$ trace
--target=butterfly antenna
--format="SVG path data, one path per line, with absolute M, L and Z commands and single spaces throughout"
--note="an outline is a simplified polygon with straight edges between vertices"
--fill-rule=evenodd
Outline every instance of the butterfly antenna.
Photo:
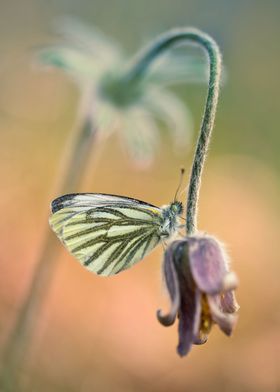
M 175 202 L 177 199 L 178 193 L 181 187 L 185 171 L 185 168 L 181 167 L 180 172 L 179 183 L 175 193 L 174 200 Z

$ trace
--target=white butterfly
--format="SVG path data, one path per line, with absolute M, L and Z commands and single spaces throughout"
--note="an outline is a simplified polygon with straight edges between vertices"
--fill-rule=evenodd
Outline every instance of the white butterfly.
M 180 225 L 179 220 L 183 207 L 181 202 L 175 201 L 166 206 L 158 207 L 136 199 L 108 194 L 86 193 L 82 194 L 70 194 L 62 196 L 54 200 L 51 205 L 52 215 L 49 220 L 51 227 L 65 246 L 79 261 L 86 268 L 98 274 L 107 276 L 115 274 L 130 267 L 145 257 L 160 241 L 168 238 L 178 231 Z

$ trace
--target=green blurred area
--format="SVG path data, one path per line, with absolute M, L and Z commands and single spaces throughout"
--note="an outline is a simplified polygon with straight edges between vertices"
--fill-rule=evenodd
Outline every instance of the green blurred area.
M 0 254 L 0 353 L 15 320 L 28 287 L 46 226 L 49 202 L 55 195 L 55 186 L 66 142 L 74 124 L 79 97 L 79 92 L 73 83 L 59 71 L 46 72 L 33 65 L 32 58 L 37 47 L 58 41 L 51 24 L 62 16 L 69 15 L 96 26 L 120 43 L 129 54 L 133 54 L 150 39 L 169 28 L 179 26 L 195 26 L 211 34 L 218 41 L 223 54 L 227 77 L 221 92 L 215 129 L 203 181 L 199 220 L 201 229 L 214 234 L 227 243 L 233 260 L 233 268 L 239 275 L 241 284 L 237 294 L 241 307 L 239 324 L 233 337 L 227 340 L 216 328 L 205 347 L 194 347 L 190 356 L 182 360 L 175 356 L 176 328 L 164 329 L 156 322 L 155 311 L 166 299 L 161 293 L 160 262 L 162 253 L 160 248 L 136 267 L 114 278 L 103 279 L 84 271 L 63 249 L 50 291 L 38 319 L 37 333 L 33 340 L 28 359 L 19 370 L 23 391 L 129 391 L 227 391 L 277 392 L 280 387 L 279 367 L 280 344 L 279 280 L 280 270 L 277 243 L 279 236 L 279 172 L 280 168 L 279 97 L 279 25 L 280 1 L 187 1 L 179 0 L 105 1 L 98 0 L 64 1 L 11 1 L 1 3 L 0 41 L 2 53 L 0 64 L 0 171 L 1 185 L 0 206 L 2 213 L 0 224 L 1 235 Z M 106 145 L 102 144 L 97 148 L 79 191 L 106 192 L 136 197 L 158 205 L 165 204 L 172 199 L 177 185 L 179 168 L 183 164 L 189 171 L 192 154 L 177 156 L 170 149 L 167 135 L 162 141 L 162 148 L 154 165 L 149 171 L 141 172 L 132 168 L 115 135 Z M 196 131 L 199 127 L 207 86 L 193 84 L 173 88 L 187 103 L 193 114 Z

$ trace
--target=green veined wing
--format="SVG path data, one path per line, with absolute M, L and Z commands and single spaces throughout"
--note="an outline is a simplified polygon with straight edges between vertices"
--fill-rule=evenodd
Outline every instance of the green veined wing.
M 145 257 L 161 240 L 161 230 L 163 222 L 162 209 L 136 199 L 106 194 L 73 194 L 61 196 L 53 201 L 51 206 L 53 214 L 50 218 L 50 225 L 59 238 L 69 251 L 88 269 L 100 275 L 112 275 L 130 267 Z

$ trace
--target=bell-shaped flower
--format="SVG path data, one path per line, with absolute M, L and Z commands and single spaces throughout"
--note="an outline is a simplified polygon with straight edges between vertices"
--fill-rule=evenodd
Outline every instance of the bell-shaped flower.
M 196 234 L 180 240 L 173 241 L 166 251 L 164 257 L 163 271 L 166 285 L 171 301 L 171 307 L 168 314 L 162 314 L 162 311 L 158 311 L 157 316 L 160 323 L 166 326 L 172 325 L 178 315 L 179 321 L 179 343 L 177 349 L 180 356 L 186 355 L 191 348 L 192 344 L 202 344 L 206 342 L 213 324 L 217 324 L 224 333 L 229 336 L 232 332 L 237 320 L 236 313 L 239 307 L 235 299 L 234 291 L 238 283 L 235 273 L 229 271 L 228 258 L 222 245 L 212 236 Z

